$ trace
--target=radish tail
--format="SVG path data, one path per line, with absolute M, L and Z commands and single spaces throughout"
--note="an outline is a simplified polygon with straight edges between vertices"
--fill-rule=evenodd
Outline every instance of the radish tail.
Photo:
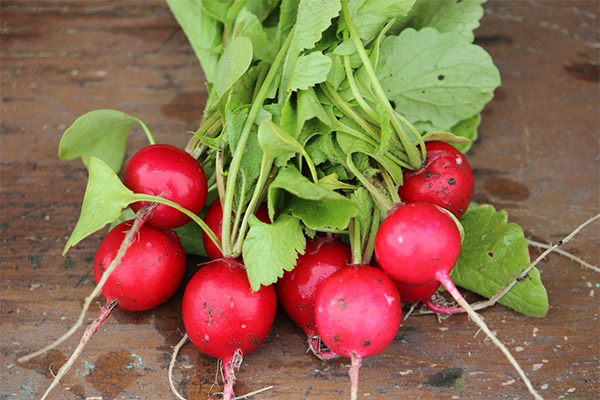
M 168 371 L 168 378 L 170 387 L 172 392 L 178 399 L 182 400 L 186 400 L 177 390 L 173 381 L 173 370 L 176 360 L 177 355 L 179 351 L 187 341 L 188 337 L 187 332 L 174 348 L 171 360 Z
M 58 383 L 63 376 L 70 370 L 75 360 L 79 357 L 85 346 L 91 339 L 93 335 L 110 315 L 112 311 L 117 304 L 117 301 L 113 299 L 105 304 L 99 315 L 86 329 L 78 345 L 68 360 L 59 370 L 53 381 L 42 396 L 40 400 L 44 400 Z
M 429 299 L 424 302 L 424 303 L 428 309 L 436 313 L 441 314 L 455 314 L 464 313 L 465 311 L 463 308 L 459 307 L 449 307 L 439 306 L 434 303 Z
M 239 370 L 243 359 L 241 350 L 238 349 L 231 357 L 227 359 L 223 359 L 223 375 L 224 381 L 223 400 L 231 400 L 235 396 L 233 388 L 236 380 L 235 374 L 235 370 Z
M 440 271 L 435 275 L 438 280 L 457 302 L 468 314 L 470 318 L 474 321 L 503 353 L 519 374 L 530 392 L 536 400 L 543 400 L 543 397 L 537 392 L 516 360 L 502 342 L 500 342 L 490 330 L 487 325 L 483 320 L 473 309 L 460 293 L 452 281 L 447 271 Z
M 90 295 L 85 298 L 83 307 L 76 323 L 68 331 L 55 341 L 49 345 L 28 355 L 19 358 L 17 361 L 21 363 L 28 361 L 51 350 L 59 345 L 75 333 L 82 325 L 86 314 L 93 300 L 100 294 L 103 287 L 110 275 L 120 263 L 125 254 L 132 244 L 143 225 L 151 215 L 157 204 L 150 204 L 152 205 L 140 209 L 136 215 L 134 222 L 124 238 L 122 243 L 115 257 L 103 274 L 101 279 L 96 286 Z
M 358 389 L 359 371 L 361 364 L 361 358 L 356 355 L 352 352 L 351 359 L 351 367 L 349 373 L 351 381 L 351 400 L 357 400 Z

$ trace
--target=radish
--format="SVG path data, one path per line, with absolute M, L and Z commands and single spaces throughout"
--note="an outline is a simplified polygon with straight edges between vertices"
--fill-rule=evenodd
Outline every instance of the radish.
M 228 257 L 209 262 L 193 276 L 186 288 L 183 299 L 182 312 L 185 329 L 191 341 L 202 353 L 222 360 L 225 385 L 223 395 L 223 400 L 230 400 L 233 394 L 233 385 L 235 380 L 234 369 L 239 368 L 243 355 L 251 353 L 262 343 L 272 326 L 276 309 L 276 296 L 273 286 L 263 287 L 257 292 L 252 292 L 243 264 L 239 261 Z
M 207 185 L 205 175 L 197 161 L 184 151 L 173 146 L 160 144 L 147 146 L 136 152 L 128 163 L 125 169 L 123 183 L 133 192 L 163 197 L 174 202 L 196 214 L 200 213 L 205 204 L 207 192 Z M 155 227 L 163 229 L 173 229 L 184 225 L 191 220 L 182 213 L 166 205 L 158 205 L 148 223 Z M 135 202 L 130 207 L 136 212 L 147 203 L 143 202 Z
M 356 400 L 357 394 L 359 369 L 363 358 L 370 357 L 381 352 L 393 341 L 401 323 L 401 301 L 394 283 L 381 269 L 369 266 L 353 265 L 337 271 L 324 281 L 317 292 L 315 316 L 317 331 L 325 344 L 334 352 L 351 360 L 350 376 L 351 380 L 351 398 Z
M 103 294 L 107 300 L 116 300 L 119 308 L 128 311 L 146 311 L 156 307 L 171 297 L 175 292 L 183 280 L 186 262 L 184 250 L 176 234 L 171 231 L 159 230 L 147 224 L 140 229 L 137 239 L 128 250 L 118 266 L 108 279 L 102 289 Z M 96 254 L 94 266 L 95 283 L 99 283 L 103 273 L 116 256 L 125 235 L 132 225 L 132 221 L 127 221 L 120 224 L 108 233 L 102 242 Z
M 471 169 L 464 155 L 454 147 L 444 142 L 434 141 L 425 143 L 427 158 L 423 167 L 415 171 L 405 170 L 403 174 L 404 184 L 398 188 L 398 193 L 402 201 L 406 203 L 421 202 L 433 203 L 452 212 L 459 219 L 466 211 L 473 195 L 473 177 Z
M 315 307 L 316 293 L 322 282 L 335 272 L 347 266 L 352 257 L 351 250 L 349 246 L 331 237 L 317 237 L 307 241 L 304 255 L 299 256 L 296 265 L 292 271 L 286 271 L 276 284 L 277 295 L 281 305 L 289 317 L 304 330 L 308 337 L 309 347 L 318 358 L 325 359 L 330 359 L 332 353 L 323 352 L 319 347 L 320 340 L 315 327 Z
M 415 285 L 432 284 L 436 282 L 441 283 L 448 292 L 505 355 L 520 375 L 532 395 L 537 399 L 541 399 L 522 369 L 508 350 L 496 337 L 481 318 L 464 299 L 450 278 L 449 274 L 456 262 L 460 251 L 461 242 L 459 230 L 450 216 L 436 205 L 418 202 L 398 206 L 391 211 L 381 225 L 375 237 L 375 254 L 382 268 L 392 277 L 406 284 Z
M 204 217 L 204 220 L 206 224 L 215 234 L 218 239 L 222 239 L 222 234 L 223 212 L 221 203 L 219 198 L 216 198 L 208 208 Z M 202 237 L 203 244 L 207 255 L 210 260 L 215 260 L 223 257 L 222 253 L 206 233 L 203 230 Z M 267 206 L 263 202 L 258 208 L 255 215 L 261 222 L 270 223 Z

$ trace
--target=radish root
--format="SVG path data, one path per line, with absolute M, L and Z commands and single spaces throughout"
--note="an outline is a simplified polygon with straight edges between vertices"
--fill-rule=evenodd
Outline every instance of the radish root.
M 93 300 L 100 294 L 103 287 L 111 274 L 121 262 L 122 259 L 134 240 L 136 240 L 138 233 L 143 225 L 151 215 L 157 204 L 152 204 L 138 211 L 135 218 L 132 226 L 127 233 L 114 259 L 110 264 L 102 276 L 100 280 L 90 295 L 85 298 L 83 307 L 77 321 L 65 334 L 49 345 L 28 355 L 21 357 L 17 360 L 20 363 L 28 361 L 49 351 L 59 345 L 71 336 L 83 325 L 83 321 L 88 310 Z
M 54 377 L 53 381 L 42 396 L 40 400 L 44 400 L 52 390 L 59 382 L 62 377 L 70 370 L 75 360 L 79 357 L 85 346 L 91 339 L 93 335 L 110 315 L 112 311 L 117 305 L 117 301 L 113 299 L 107 303 L 102 309 L 99 315 L 86 329 L 78 345 L 70 357 L 60 369 Z
M 444 287 L 452 296 L 463 309 L 467 312 L 469 316 L 501 351 L 519 374 L 530 392 L 536 400 L 543 400 L 543 397 L 537 392 L 524 372 L 516 360 L 504 345 L 491 331 L 487 325 L 483 320 L 473 309 L 460 293 L 450 278 L 449 273 L 445 271 L 441 271 L 436 274 L 437 278 Z
M 173 378 L 173 369 L 176 362 L 176 358 L 178 353 L 183 345 L 187 342 L 188 338 L 187 332 L 174 348 L 170 364 L 168 370 L 168 375 L 169 385 L 173 394 L 180 400 L 188 400 L 180 394 L 177 390 L 174 383 Z
M 272 389 L 273 387 L 274 386 L 270 386 L 250 392 L 244 395 L 233 398 L 232 400 L 240 400 L 249 398 L 255 395 Z
M 357 400 L 358 389 L 359 375 L 359 371 L 362 361 L 360 357 L 359 357 L 353 352 L 351 355 L 351 366 L 349 372 L 350 377 L 351 381 L 351 400 Z
M 235 395 L 233 389 L 236 380 L 235 373 L 236 370 L 239 370 L 243 360 L 243 356 L 241 350 L 236 350 L 231 359 L 227 361 L 223 360 L 223 377 L 224 381 L 223 400 L 231 400 Z
M 593 270 L 600 273 L 600 268 L 587 262 L 584 260 L 568 252 L 558 248 L 554 248 L 553 251 L 573 261 L 578 263 L 582 266 L 589 269 Z M 550 249 L 553 245 L 550 245 L 532 240 L 531 239 L 527 239 L 528 244 L 532 246 L 537 248 L 546 250 Z

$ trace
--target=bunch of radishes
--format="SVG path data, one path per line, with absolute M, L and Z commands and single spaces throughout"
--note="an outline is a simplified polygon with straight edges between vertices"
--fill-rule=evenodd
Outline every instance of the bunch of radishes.
M 209 259 L 187 284 L 181 313 L 188 337 L 202 353 L 223 360 L 224 399 L 232 399 L 236 367 L 266 338 L 274 319 L 277 297 L 290 318 L 306 332 L 311 351 L 325 361 L 339 356 L 351 359 L 351 398 L 356 399 L 360 361 L 384 350 L 394 339 L 401 322 L 401 302 L 423 302 L 435 312 L 466 312 L 507 356 L 534 396 L 540 398 L 514 359 L 457 291 L 449 276 L 459 257 L 464 231 L 459 219 L 466 212 L 473 194 L 473 176 L 465 157 L 453 145 L 468 145 L 475 137 L 481 110 L 500 82 L 498 71 L 486 52 L 471 42 L 482 11 L 480 2 L 443 2 L 443 13 L 465 23 L 439 24 L 437 2 L 389 1 L 382 7 L 370 1 L 311 0 L 253 3 L 167 0 L 194 47 L 208 80 L 209 96 L 203 122 L 184 150 L 156 143 L 148 127 L 141 120 L 114 110 L 96 110 L 78 118 L 62 137 L 58 154 L 64 159 L 82 158 L 90 173 L 81 215 L 65 250 L 118 218 L 130 206 L 136 217 L 110 230 L 99 248 L 95 263 L 96 289 L 89 296 L 76 326 L 51 346 L 58 344 L 80 327 L 89 304 L 101 290 L 108 302 L 44 396 L 55 386 L 115 304 L 128 311 L 143 311 L 157 306 L 173 294 L 184 278 L 184 249 L 173 231 L 190 222 L 203 233 L 186 234 L 186 241 L 202 245 Z M 122 183 L 117 174 L 124 159 L 127 133 L 138 122 L 151 143 L 134 154 L 125 169 Z M 429 300 L 441 284 L 461 307 L 443 308 Z M 215 200 L 205 210 L 207 196 Z

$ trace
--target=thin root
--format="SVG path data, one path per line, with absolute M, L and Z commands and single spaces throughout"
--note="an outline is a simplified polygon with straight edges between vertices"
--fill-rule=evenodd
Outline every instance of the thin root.
M 570 253 L 559 248 L 554 247 L 553 251 L 573 261 L 578 263 L 582 266 L 589 269 L 593 270 L 600 273 L 600 268 L 587 262 L 584 260 Z M 530 239 L 526 239 L 529 245 L 533 246 L 537 248 L 547 250 L 553 247 L 550 245 L 532 240 Z
M 188 400 L 180 394 L 177 390 L 174 383 L 173 378 L 173 369 L 176 362 L 176 358 L 178 353 L 183 345 L 187 342 L 188 338 L 187 332 L 174 348 L 171 360 L 168 371 L 168 378 L 170 387 L 172 392 L 178 399 L 183 400 Z
M 42 396 L 40 400 L 44 400 L 61 379 L 70 369 L 83 350 L 85 346 L 91 339 L 94 333 L 95 333 L 117 305 L 117 300 L 112 300 L 106 304 L 99 315 L 86 329 L 78 345 L 70 357 L 60 369 L 54 377 L 53 381 Z
M 272 389 L 273 387 L 274 386 L 270 386 L 250 392 L 244 395 L 233 398 L 232 400 L 240 400 L 249 398 L 255 395 Z

